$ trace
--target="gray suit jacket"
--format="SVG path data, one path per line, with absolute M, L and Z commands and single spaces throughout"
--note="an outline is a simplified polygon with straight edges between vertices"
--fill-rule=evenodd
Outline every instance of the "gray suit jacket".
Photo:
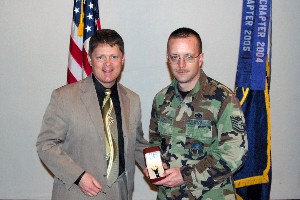
M 54 175 L 53 194 L 52 199 L 92 199 L 84 195 L 74 183 L 83 171 L 85 171 L 93 175 L 105 189 L 107 188 L 106 181 L 106 161 L 104 157 L 105 153 L 105 138 L 103 122 L 96 92 L 92 78 L 90 76 L 85 79 L 74 84 L 67 85 L 53 91 L 50 102 L 47 108 L 44 116 L 40 133 L 37 140 L 37 149 L 39 157 Z M 140 100 L 138 95 L 117 82 L 122 116 L 122 124 L 124 139 L 125 169 L 127 177 L 128 199 L 132 199 L 133 185 L 135 165 L 135 160 L 143 169 L 145 166 L 144 159 L 142 151 L 149 143 L 144 139 L 142 130 Z M 104 199 L 103 194 L 99 193 L 94 199 Z

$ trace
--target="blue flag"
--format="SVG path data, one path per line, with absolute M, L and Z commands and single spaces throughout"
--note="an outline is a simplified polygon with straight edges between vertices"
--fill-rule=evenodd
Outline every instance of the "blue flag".
M 243 0 L 243 7 L 240 45 L 235 87 L 236 95 L 239 99 L 245 116 L 248 139 L 248 151 L 246 160 L 241 169 L 234 174 L 234 181 L 238 200 L 270 200 L 271 178 L 271 132 L 270 109 L 270 100 L 269 95 L 271 75 L 271 0 Z

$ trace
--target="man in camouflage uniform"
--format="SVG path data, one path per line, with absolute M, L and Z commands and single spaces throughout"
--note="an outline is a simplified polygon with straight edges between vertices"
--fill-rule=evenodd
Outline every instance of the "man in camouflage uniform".
M 201 68 L 203 63 L 202 42 L 198 33 L 191 29 L 187 28 L 181 28 L 174 31 L 170 36 L 168 42 L 168 61 L 171 71 L 175 78 L 170 85 L 159 92 L 154 98 L 151 115 L 150 128 L 150 142 L 151 146 L 160 146 L 162 153 L 162 157 L 168 168 L 165 171 L 165 178 L 154 183 L 158 186 L 158 200 L 180 200 L 199 199 L 212 200 L 235 199 L 235 194 L 232 177 L 233 173 L 240 167 L 245 159 L 245 155 L 247 151 L 247 139 L 244 124 L 244 118 L 238 100 L 230 89 L 207 76 Z

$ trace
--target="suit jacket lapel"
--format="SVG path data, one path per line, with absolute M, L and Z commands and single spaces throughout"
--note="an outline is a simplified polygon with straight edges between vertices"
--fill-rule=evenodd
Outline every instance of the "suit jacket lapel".
M 81 98 L 82 102 L 90 116 L 93 123 L 97 130 L 97 133 L 99 133 L 100 137 L 101 140 L 104 140 L 104 134 L 100 134 L 100 133 L 104 131 L 104 128 L 102 116 L 99 105 L 98 99 L 94 85 L 92 78 L 91 79 L 91 75 L 84 80 L 83 79 L 81 89 L 82 93 Z
M 124 142 L 124 146 L 125 156 L 127 155 L 128 139 L 129 130 L 130 124 L 130 101 L 126 91 L 121 84 L 118 83 L 118 91 L 120 103 L 121 110 L 122 124 L 123 134 Z
M 81 98 L 82 102 L 85 107 L 91 118 L 91 120 L 96 128 L 101 140 L 104 142 L 105 138 L 104 134 L 99 133 L 103 133 L 104 129 L 103 121 L 101 112 L 99 106 L 98 98 L 96 92 L 92 78 L 90 76 L 83 80 L 82 83 L 81 89 L 82 93 Z M 121 110 L 122 125 L 124 141 L 124 150 L 125 156 L 127 155 L 128 139 L 129 130 L 130 124 L 130 101 L 126 91 L 121 84 L 117 83 L 119 97 Z

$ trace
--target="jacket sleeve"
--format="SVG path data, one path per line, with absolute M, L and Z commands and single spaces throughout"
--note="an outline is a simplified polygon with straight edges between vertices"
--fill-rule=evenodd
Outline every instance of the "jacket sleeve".
M 38 154 L 40 158 L 53 174 L 70 188 L 74 183 L 77 179 L 84 171 L 82 168 L 77 165 L 63 149 L 62 146 L 66 139 L 68 130 L 68 120 L 64 112 L 64 104 L 63 100 L 60 95 L 58 90 L 54 90 L 52 94 L 50 102 L 47 108 L 43 118 L 42 125 L 39 136 L 38 136 L 36 145 Z
M 136 134 L 136 140 L 135 153 L 135 157 L 136 161 L 141 168 L 143 169 L 146 167 L 144 157 L 143 150 L 149 146 L 149 144 L 147 140 L 145 140 L 144 135 L 143 128 L 142 130 L 141 113 L 141 106 L 139 98 L 138 97 L 138 101 L 136 105 L 133 105 L 137 108 L 136 123 L 137 121 Z
M 161 146 L 161 142 L 160 142 L 162 138 L 158 131 L 158 123 L 157 114 L 156 101 L 154 98 L 152 106 L 150 122 L 149 129 L 149 140 L 150 146 Z
M 218 138 L 216 140 L 208 155 L 196 164 L 191 166 L 183 166 L 181 169 L 182 175 L 186 185 L 191 191 L 195 190 L 206 190 L 222 182 L 234 173 L 241 166 L 245 159 L 248 146 L 244 122 L 244 117 L 237 98 L 232 95 L 228 95 L 222 104 L 218 114 L 218 118 L 216 124 Z

